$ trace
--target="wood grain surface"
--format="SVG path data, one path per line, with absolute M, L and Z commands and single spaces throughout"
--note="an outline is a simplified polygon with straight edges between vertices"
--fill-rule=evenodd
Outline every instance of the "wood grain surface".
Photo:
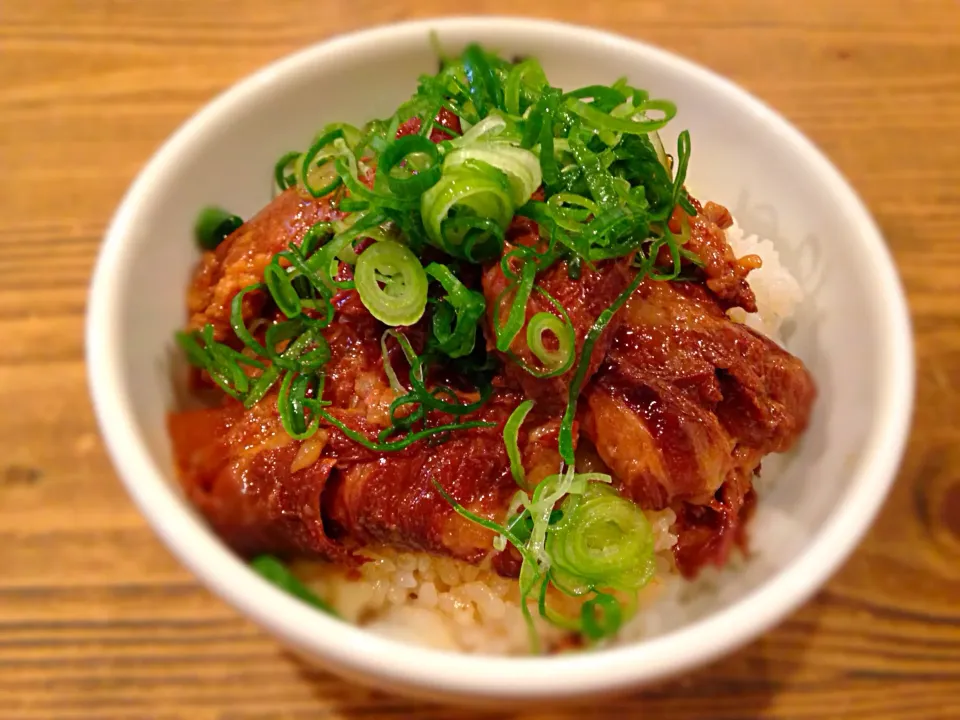
M 0 717 L 7 719 L 130 718 L 246 719 L 261 718 L 512 718 L 519 720 L 586 717 L 703 718 L 960 718 L 960 79 L 960 3 L 954 0 L 654 0 L 521 2 L 197 0 L 0 0 L 0 478 Z M 721 663 L 655 690 L 585 708 L 518 707 L 506 714 L 438 708 L 366 691 L 304 666 L 196 583 L 155 538 L 126 497 L 97 436 L 85 385 L 82 334 L 88 278 L 108 219 L 128 184 L 159 143 L 212 95 L 267 62 L 328 35 L 375 23 L 456 12 L 524 13 L 597 25 L 670 48 L 733 78 L 783 112 L 827 152 L 865 198 L 886 234 L 909 292 L 919 359 L 918 405 L 908 454 L 893 492 L 866 541 L 824 591 L 774 631 Z

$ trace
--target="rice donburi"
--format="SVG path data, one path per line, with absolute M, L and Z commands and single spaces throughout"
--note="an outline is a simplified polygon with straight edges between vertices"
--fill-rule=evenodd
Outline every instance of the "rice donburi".
M 807 368 L 773 338 L 800 295 L 770 242 L 744 236 L 725 207 L 693 195 L 685 182 L 692 140 L 685 130 L 670 154 L 657 135 L 677 114 L 674 104 L 621 81 L 565 91 L 551 85 L 535 58 L 504 59 L 473 44 L 420 79 L 415 93 L 390 116 L 359 127 L 337 122 L 322 129 L 308 149 L 284 154 L 274 168 L 275 198 L 246 222 L 221 208 L 205 208 L 197 220 L 197 238 L 205 250 L 187 294 L 188 326 L 176 339 L 192 369 L 191 389 L 206 406 L 170 413 L 169 425 L 179 477 L 187 495 L 220 536 L 267 578 L 324 611 L 388 634 L 466 651 L 511 653 L 559 651 L 626 638 L 673 575 L 690 580 L 744 551 L 762 459 L 793 447 L 806 428 L 816 390 Z

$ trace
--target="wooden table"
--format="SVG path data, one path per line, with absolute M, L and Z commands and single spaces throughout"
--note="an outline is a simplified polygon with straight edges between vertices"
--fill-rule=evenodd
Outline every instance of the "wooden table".
M 128 501 L 98 439 L 85 385 L 82 341 L 86 286 L 106 223 L 128 183 L 162 139 L 216 92 L 274 58 L 334 33 L 385 21 L 457 11 L 512 12 L 516 2 L 457 3 L 447 0 L 341 2 L 236 0 L 1 0 L 0 13 L 0 411 L 0 718 L 445 718 L 504 717 L 433 708 L 368 692 L 302 665 L 196 583 L 160 544 Z M 603 710 L 518 708 L 511 718 L 583 717 L 748 718 L 960 718 L 960 173 L 960 4 L 954 0 L 728 0 L 554 1 L 529 12 L 605 27 L 674 49 L 735 79 L 783 112 L 825 149 L 862 193 L 889 239 L 910 295 L 920 364 L 918 403 L 910 449 L 893 492 L 867 540 L 822 593 L 774 631 L 723 662 L 661 689 L 605 705 Z

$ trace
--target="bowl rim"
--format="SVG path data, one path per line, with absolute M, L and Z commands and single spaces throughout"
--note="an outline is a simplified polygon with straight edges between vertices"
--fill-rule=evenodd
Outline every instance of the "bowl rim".
M 358 678 L 375 677 L 395 689 L 464 697 L 554 699 L 617 690 L 657 681 L 710 662 L 758 637 L 812 596 L 850 554 L 872 522 L 887 495 L 901 461 L 912 416 L 915 376 L 911 325 L 902 285 L 879 229 L 858 195 L 819 149 L 778 113 L 737 85 L 710 70 L 663 49 L 599 29 L 540 19 L 499 16 L 454 16 L 380 25 L 325 39 L 271 63 L 227 89 L 192 116 L 157 150 L 125 195 L 108 228 L 91 283 L 85 342 L 88 382 L 99 427 L 116 470 L 141 513 L 175 556 L 211 591 L 291 647 L 323 659 L 339 672 Z M 502 30 L 507 25 L 511 31 L 553 35 L 560 42 L 593 42 L 675 67 L 698 82 L 714 85 L 752 114 L 772 125 L 782 140 L 804 156 L 861 230 L 858 240 L 867 247 L 868 279 L 886 324 L 880 338 L 879 406 L 863 453 L 850 473 L 853 481 L 806 549 L 772 578 L 726 608 L 666 634 L 626 646 L 557 656 L 508 658 L 435 650 L 380 637 L 353 625 L 323 615 L 265 581 L 229 551 L 189 508 L 152 459 L 135 425 L 131 400 L 123 391 L 120 284 L 118 280 L 136 249 L 127 239 L 140 208 L 150 202 L 153 186 L 174 169 L 178 156 L 200 141 L 204 126 L 251 102 L 272 83 L 348 51 L 383 42 L 423 42 L 428 33 Z

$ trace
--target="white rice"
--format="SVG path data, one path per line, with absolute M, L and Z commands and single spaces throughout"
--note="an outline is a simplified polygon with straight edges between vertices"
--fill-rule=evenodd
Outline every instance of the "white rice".
M 746 324 L 782 344 L 783 323 L 792 317 L 796 307 L 803 298 L 803 293 L 798 282 L 780 262 L 779 256 L 772 241 L 760 238 L 756 235 L 748 235 L 735 223 L 726 230 L 726 237 L 737 258 L 752 254 L 760 256 L 763 262 L 762 267 L 749 273 L 749 282 L 756 296 L 758 312 L 748 314 L 738 307 L 729 312 L 732 319 Z
M 343 568 L 325 563 L 297 563 L 293 570 L 347 620 L 378 634 L 407 642 L 469 653 L 516 655 L 529 653 L 530 644 L 520 607 L 518 582 L 501 577 L 485 565 L 479 567 L 451 559 L 383 548 L 364 550 L 372 559 L 351 576 Z M 615 643 L 629 642 L 678 626 L 687 612 L 684 608 L 715 586 L 721 571 L 707 568 L 695 583 L 684 582 L 676 573 L 671 549 L 677 540 L 670 530 L 676 517 L 671 510 L 647 513 L 656 538 L 657 575 L 640 595 L 637 614 L 621 628 Z M 725 232 L 737 258 L 753 253 L 760 256 L 764 265 L 748 277 L 757 298 L 758 313 L 748 314 L 738 309 L 730 311 L 731 318 L 749 325 L 780 342 L 783 323 L 792 316 L 803 295 L 798 283 L 779 261 L 779 256 L 772 242 L 754 235 L 746 236 L 736 223 Z M 569 640 L 568 633 L 544 622 L 533 607 L 540 638 L 547 648 L 563 649 Z M 730 564 L 732 572 L 741 559 L 733 557 Z M 553 601 L 562 603 L 567 600 L 559 595 Z
M 346 569 L 325 563 L 301 562 L 293 566 L 294 572 L 335 608 L 344 619 L 383 636 L 442 649 L 484 654 L 510 655 L 525 654 L 530 650 L 529 638 L 520 607 L 519 587 L 516 580 L 502 577 L 485 565 L 479 567 L 461 561 L 419 553 L 400 552 L 387 548 L 367 549 L 363 553 L 372 559 L 359 568 L 360 577 L 351 577 Z M 676 515 L 669 510 L 646 513 L 655 534 L 656 576 L 640 595 L 638 607 L 642 610 L 650 609 L 673 578 L 672 548 L 677 538 L 670 531 Z M 569 634 L 539 618 L 536 609 L 532 607 L 539 636 L 545 648 L 560 649 L 568 639 Z M 635 638 L 647 633 L 644 612 L 638 612 L 634 622 L 625 624 L 621 632 L 621 639 Z M 571 616 L 578 608 L 562 595 L 551 594 L 551 606 Z

